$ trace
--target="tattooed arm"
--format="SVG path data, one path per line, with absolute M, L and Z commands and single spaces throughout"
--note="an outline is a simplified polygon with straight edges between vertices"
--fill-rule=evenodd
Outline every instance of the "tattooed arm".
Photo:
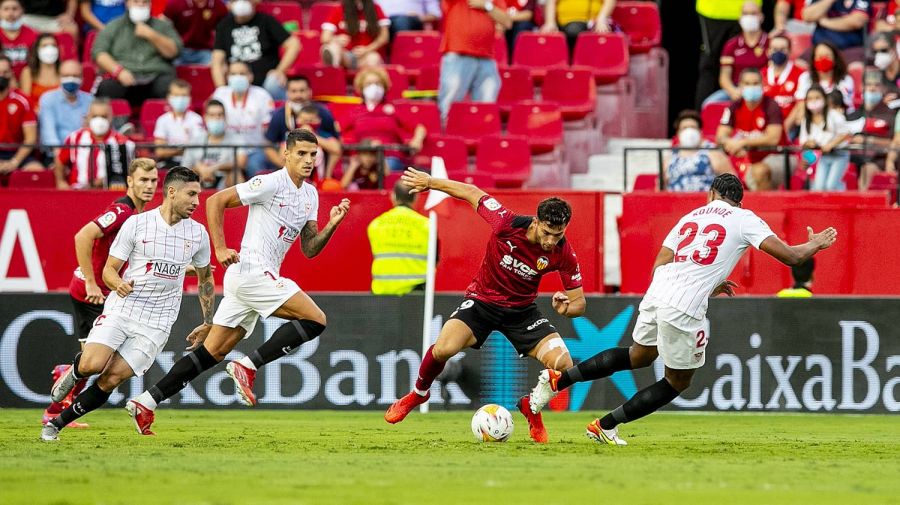
M 186 340 L 191 344 L 186 350 L 193 350 L 201 345 L 208 335 L 212 327 L 214 299 L 215 295 L 214 279 L 212 275 L 210 264 L 205 267 L 196 268 L 198 280 L 198 294 L 203 317 L 203 323 L 197 327 L 187 336 Z
M 349 199 L 343 199 L 339 204 L 331 209 L 329 222 L 321 232 L 318 231 L 318 225 L 316 221 L 308 221 L 301 232 L 301 246 L 303 254 L 308 258 L 312 258 L 318 255 L 324 248 L 349 210 L 350 203 Z

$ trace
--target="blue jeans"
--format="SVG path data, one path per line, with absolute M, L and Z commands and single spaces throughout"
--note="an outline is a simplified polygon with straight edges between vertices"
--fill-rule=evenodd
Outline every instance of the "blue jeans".
M 265 80 L 262 87 L 271 95 L 274 101 L 286 101 L 286 91 L 275 77 L 268 75 Z
M 818 161 L 816 172 L 811 189 L 815 191 L 841 191 L 846 189 L 846 185 L 843 181 L 843 177 L 849 165 L 849 153 L 845 151 L 822 155 Z
M 453 53 L 446 53 L 441 60 L 440 80 L 438 102 L 441 112 L 442 119 L 446 120 L 450 107 L 452 103 L 464 100 L 467 94 L 471 95 L 471 100 L 477 102 L 495 102 L 499 92 L 500 84 L 500 78 L 496 61 L 489 58 L 479 58 Z
M 261 172 L 275 170 L 280 168 L 271 163 L 266 156 L 264 150 L 260 148 L 248 151 L 247 160 L 245 172 L 248 179 L 260 174 Z
M 390 16 L 391 23 L 389 29 L 391 38 L 392 40 L 398 31 L 420 31 L 424 29 L 424 26 L 421 20 L 415 16 L 400 15 Z
M 205 65 L 209 65 L 211 61 L 211 50 L 183 48 L 178 57 L 173 63 L 175 66 L 192 64 Z

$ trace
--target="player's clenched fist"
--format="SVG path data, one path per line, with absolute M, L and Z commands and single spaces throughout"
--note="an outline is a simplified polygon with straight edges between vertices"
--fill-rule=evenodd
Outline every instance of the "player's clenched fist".
M 344 218 L 349 211 L 350 205 L 350 199 L 345 198 L 336 206 L 332 207 L 330 214 L 330 222 L 333 226 L 337 226 Z
M 238 252 L 233 249 L 218 250 L 217 248 L 216 253 L 216 257 L 222 267 L 226 269 L 232 264 L 239 262 L 240 258 Z
M 134 281 L 133 279 L 128 281 L 122 281 L 116 288 L 116 292 L 120 298 L 126 298 L 129 294 L 133 292 Z
M 570 302 L 569 298 L 565 293 L 561 292 L 557 292 L 553 295 L 552 302 L 552 306 L 556 312 L 562 315 L 566 315 Z
M 405 185 L 411 187 L 410 193 L 418 193 L 430 189 L 430 184 L 431 176 L 425 172 L 419 171 L 408 166 L 401 178 L 401 182 Z

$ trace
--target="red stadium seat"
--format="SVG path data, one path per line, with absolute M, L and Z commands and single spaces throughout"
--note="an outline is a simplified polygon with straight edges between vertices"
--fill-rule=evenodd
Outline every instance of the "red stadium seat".
M 510 60 L 508 47 L 506 39 L 504 35 L 497 33 L 499 34 L 495 34 L 494 53 L 494 58 L 500 68 L 504 68 L 508 66 Z
M 597 84 L 606 84 L 614 82 L 628 74 L 630 61 L 627 41 L 624 35 L 616 33 L 601 34 L 588 32 L 582 32 L 577 39 L 573 57 L 573 65 L 584 66 L 592 69 Z
M 269 1 L 257 3 L 257 11 L 273 16 L 278 21 L 290 32 L 296 32 L 302 30 L 302 9 L 299 3 L 284 1 Z
M 638 174 L 634 183 L 633 191 L 655 191 L 658 189 L 659 181 L 659 176 L 656 174 Z
M 854 62 L 847 66 L 847 74 L 852 78 L 854 86 L 853 101 L 854 107 L 858 108 L 862 105 L 863 99 L 863 76 L 865 68 L 864 65 L 858 62 Z
M 347 87 L 346 74 L 343 68 L 330 67 L 326 66 L 303 66 L 296 69 L 298 75 L 306 75 L 315 96 L 321 96 L 326 95 L 335 96 L 342 96 L 347 95 Z
M 443 158 L 447 172 L 465 172 L 468 168 L 468 153 L 465 142 L 461 139 L 457 137 L 428 134 L 424 142 L 423 149 L 415 157 L 414 162 L 417 167 L 430 168 L 431 164 L 431 158 L 434 156 L 439 156 Z
M 439 88 L 440 74 L 440 65 L 431 65 L 433 66 L 424 67 L 419 70 L 419 74 L 415 82 L 416 88 L 418 90 L 436 90 Z
M 403 68 L 396 65 L 385 65 L 381 68 L 386 71 L 390 80 L 391 84 L 386 94 L 386 100 L 392 101 L 403 97 L 403 92 L 410 88 L 409 79 Z
M 463 101 L 452 104 L 447 117 L 446 134 L 460 137 L 465 141 L 470 150 L 474 150 L 480 138 L 487 135 L 499 134 L 501 130 L 500 110 L 498 105 L 494 103 L 467 102 Z
M 441 133 L 442 128 L 439 108 L 435 102 L 429 101 L 400 99 L 392 102 L 395 108 L 397 115 L 409 123 L 415 124 L 417 122 L 424 125 L 429 135 Z
M 178 77 L 187 81 L 192 84 L 192 108 L 195 110 L 202 110 L 203 104 L 213 93 L 216 87 L 213 81 L 210 67 L 206 65 L 186 65 L 176 67 L 176 73 Z
M 383 188 L 389 190 L 393 188 L 399 180 L 403 174 L 400 170 L 395 172 L 391 172 L 386 175 L 384 179 Z
M 78 47 L 74 38 L 71 34 L 64 32 L 55 33 L 56 40 L 59 47 L 59 62 L 72 59 L 78 59 Z
M 783 32 L 791 42 L 791 51 L 790 58 L 793 60 L 801 57 L 804 52 L 812 47 L 812 33 L 799 33 Z
M 168 111 L 168 103 L 166 99 L 148 99 L 143 102 L 140 114 L 140 125 L 146 139 L 153 139 L 153 135 L 157 119 Z
M 704 107 L 701 112 L 702 128 L 702 132 L 704 136 L 714 138 L 723 114 L 725 110 L 730 106 L 730 102 L 711 102 Z
M 855 163 L 849 163 L 847 169 L 844 174 L 843 181 L 848 191 L 853 190 L 853 191 L 858 190 L 858 171 L 857 167 Z
M 869 191 L 879 191 L 888 190 L 891 194 L 891 202 L 896 202 L 897 198 L 898 184 L 898 175 L 884 172 L 880 172 L 873 175 L 869 187 Z
M 593 111 L 596 104 L 596 89 L 592 70 L 584 67 L 572 67 L 568 69 L 552 69 L 548 71 L 543 83 L 542 92 L 542 101 L 555 103 L 559 105 L 564 119 L 569 121 L 582 119 Z
M 616 5 L 612 15 L 613 20 L 622 27 L 629 38 L 629 48 L 631 53 L 644 53 L 661 44 L 661 37 L 662 33 L 659 9 L 655 2 L 641 1 L 619 1 Z
M 85 38 L 83 51 L 82 56 L 82 62 L 92 62 L 91 51 L 95 40 L 97 35 L 97 31 L 91 31 L 86 34 Z
M 18 188 L 19 189 L 56 189 L 56 181 L 54 173 L 50 170 L 44 171 L 17 171 L 10 173 L 8 184 L 10 189 Z
M 479 140 L 476 160 L 476 173 L 492 174 L 498 187 L 506 187 L 519 188 L 527 181 L 531 174 L 531 157 L 528 142 L 524 137 L 512 136 L 490 135 Z
M 97 77 L 97 69 L 93 64 L 89 63 L 83 63 L 83 72 L 81 90 L 91 93 L 95 81 Z
M 496 101 L 504 115 L 508 115 L 513 105 L 519 102 L 533 100 L 534 98 L 534 87 L 530 77 L 529 69 L 524 67 L 509 67 L 499 71 L 501 82 L 500 90 Z
M 312 6 L 310 11 L 309 26 L 306 28 L 310 30 L 320 31 L 322 23 L 326 21 L 334 7 L 341 5 L 340 2 L 316 1 Z
M 448 179 L 474 185 L 482 189 L 492 189 L 496 187 L 496 183 L 493 175 L 486 173 L 472 173 L 464 171 L 456 171 L 452 172 L 448 172 Z
M 545 34 L 534 32 L 524 32 L 517 37 L 513 54 L 513 65 L 529 68 L 532 77 L 538 81 L 542 79 L 548 69 L 568 66 L 568 50 L 565 36 L 561 33 Z
M 402 31 L 397 33 L 392 43 L 391 58 L 391 64 L 403 66 L 413 80 L 418 76 L 420 69 L 437 64 L 440 60 L 439 48 L 441 35 L 437 32 L 421 31 Z
M 519 103 L 513 107 L 510 114 L 508 125 L 508 132 L 513 135 L 520 135 L 527 139 L 533 154 L 539 154 L 551 152 L 563 143 L 563 125 L 562 116 L 559 106 L 553 103 L 539 102 L 532 102 Z
M 115 117 L 123 117 L 128 118 L 131 114 L 131 109 L 130 105 L 128 101 L 124 99 L 111 99 L 110 104 L 112 111 L 112 115 Z
M 298 70 L 302 67 L 316 66 L 321 64 L 321 36 L 319 31 L 301 31 L 293 34 L 294 37 L 298 38 L 301 44 L 301 50 L 293 65 L 288 71 L 289 76 L 301 75 Z M 279 54 L 283 54 L 283 49 L 281 49 Z

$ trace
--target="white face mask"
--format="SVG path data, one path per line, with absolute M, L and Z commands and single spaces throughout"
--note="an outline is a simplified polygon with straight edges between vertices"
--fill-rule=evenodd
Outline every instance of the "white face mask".
M 379 84 L 371 83 L 373 84 L 366 85 L 363 89 L 363 98 L 368 102 L 373 102 L 371 103 L 379 102 L 384 98 L 385 90 L 383 86 Z
M 246 75 L 235 74 L 233 75 L 229 75 L 227 80 L 228 86 L 238 93 L 243 93 L 247 91 L 250 85 L 249 79 Z
M 744 32 L 753 33 L 760 31 L 760 18 L 756 15 L 742 15 L 739 20 L 739 24 Z
M 49 64 L 53 64 L 57 62 L 59 55 L 59 49 L 55 46 L 43 46 L 38 49 L 38 58 L 42 63 Z
M 247 17 L 251 16 L 254 12 L 254 8 L 252 3 L 247 0 L 237 0 L 232 3 L 231 7 L 232 13 L 236 17 Z
M 880 52 L 875 54 L 874 61 L 874 66 L 883 71 L 889 67 L 892 64 L 894 59 L 891 53 Z
M 701 134 L 699 130 L 693 127 L 689 127 L 682 130 L 678 133 L 678 138 L 679 146 L 687 148 L 694 148 L 700 146 Z
M 147 22 L 150 18 L 151 10 L 149 6 L 136 6 L 134 7 L 130 7 L 128 10 L 129 19 L 135 24 L 139 23 L 143 23 Z
M 94 117 L 89 120 L 89 127 L 92 133 L 97 136 L 104 136 L 109 132 L 110 128 L 110 121 L 103 117 Z

